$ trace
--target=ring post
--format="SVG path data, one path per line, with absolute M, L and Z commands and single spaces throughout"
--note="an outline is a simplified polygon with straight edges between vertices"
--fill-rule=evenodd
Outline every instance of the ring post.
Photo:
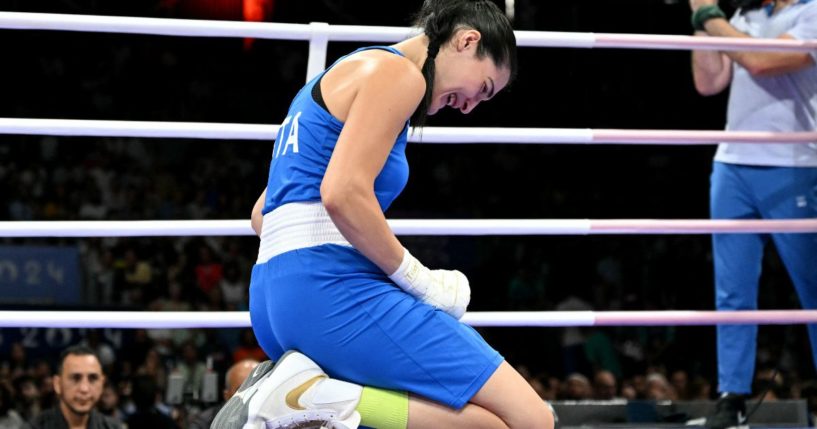
M 329 31 L 329 23 L 310 22 L 311 35 L 309 47 L 309 55 L 307 69 L 307 75 L 306 80 L 309 81 L 323 71 L 326 67 L 326 62 Z

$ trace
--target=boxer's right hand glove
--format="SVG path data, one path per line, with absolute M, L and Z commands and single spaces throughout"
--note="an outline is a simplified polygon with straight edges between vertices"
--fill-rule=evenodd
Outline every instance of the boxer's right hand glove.
M 404 256 L 401 264 L 395 272 L 389 276 L 400 288 L 426 303 L 442 310 L 458 319 L 462 317 L 470 301 L 470 289 L 468 280 L 464 274 L 456 270 L 431 270 L 426 267 L 410 254 L 408 250 L 404 248 Z

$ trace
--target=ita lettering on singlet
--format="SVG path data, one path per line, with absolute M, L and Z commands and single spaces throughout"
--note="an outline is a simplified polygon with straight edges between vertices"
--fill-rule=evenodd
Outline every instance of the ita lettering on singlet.
M 275 149 L 273 155 L 273 159 L 283 156 L 290 152 L 295 154 L 299 153 L 298 135 L 299 125 L 299 117 L 301 116 L 301 112 L 297 112 L 294 116 L 287 116 L 281 126 L 282 129 L 280 133 L 281 139 L 275 143 Z

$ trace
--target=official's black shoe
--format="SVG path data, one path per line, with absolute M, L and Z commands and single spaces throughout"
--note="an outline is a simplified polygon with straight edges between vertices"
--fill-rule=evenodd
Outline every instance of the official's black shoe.
M 717 402 L 715 412 L 707 418 L 704 426 L 709 429 L 721 429 L 745 427 L 747 419 L 746 412 L 745 396 L 732 393 L 724 393 Z

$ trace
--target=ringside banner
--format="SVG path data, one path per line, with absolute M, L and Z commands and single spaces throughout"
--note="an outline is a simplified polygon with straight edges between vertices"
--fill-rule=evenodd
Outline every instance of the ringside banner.
M 0 305 L 19 304 L 80 304 L 82 296 L 82 281 L 79 266 L 79 250 L 73 247 L 41 246 L 0 246 Z

